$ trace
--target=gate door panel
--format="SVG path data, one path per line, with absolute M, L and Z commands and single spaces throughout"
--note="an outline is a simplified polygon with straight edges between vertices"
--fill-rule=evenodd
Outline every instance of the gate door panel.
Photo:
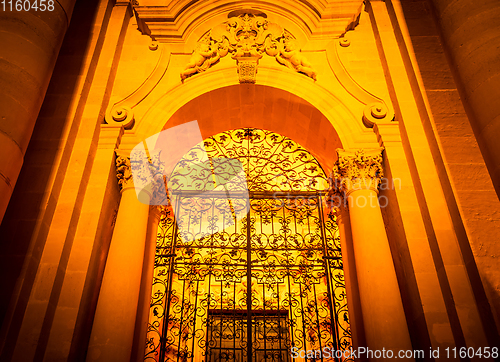
M 339 237 L 335 217 L 323 210 L 324 198 L 329 186 L 327 177 L 316 159 L 305 149 L 287 137 L 264 130 L 245 128 L 220 133 L 193 147 L 179 162 L 168 180 L 170 206 L 164 206 L 158 234 L 145 361 L 208 362 L 292 362 L 293 350 L 302 356 L 293 361 L 325 361 L 329 357 L 315 352 L 313 357 L 306 351 L 330 351 L 351 349 L 351 341 Z
M 338 232 L 333 217 L 326 215 L 325 222 L 319 195 L 251 195 L 249 217 L 237 214 L 247 210 L 245 199 L 231 199 L 232 205 L 215 195 L 177 197 L 178 219 L 174 222 L 171 213 L 162 218 L 157 252 L 146 360 L 165 361 L 215 361 L 254 362 L 291 361 L 292 346 L 298 351 L 348 349 L 351 345 Z

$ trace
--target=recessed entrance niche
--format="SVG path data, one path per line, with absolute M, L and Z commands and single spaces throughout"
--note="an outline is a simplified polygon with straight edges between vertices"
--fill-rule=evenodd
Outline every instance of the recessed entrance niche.
M 328 119 L 314 106 L 295 94 L 276 88 L 268 86 L 247 84 L 248 85 L 234 85 L 216 89 L 205 93 L 191 100 L 176 111 L 169 119 L 164 128 L 170 128 L 187 122 L 198 121 L 203 139 L 228 130 L 246 127 L 251 127 L 269 130 L 290 138 L 304 147 L 318 160 L 328 174 L 337 158 L 336 149 L 344 148 L 334 127 Z
M 345 350 L 352 346 L 339 233 L 335 216 L 325 208 L 325 199 L 329 185 L 326 174 L 316 158 L 303 147 L 291 139 L 275 132 L 253 128 L 242 128 L 218 133 L 192 148 L 175 167 L 169 181 L 170 206 L 164 206 L 158 231 L 145 361 L 291 361 L 292 347 L 298 350 Z M 235 160 L 242 166 L 235 171 Z

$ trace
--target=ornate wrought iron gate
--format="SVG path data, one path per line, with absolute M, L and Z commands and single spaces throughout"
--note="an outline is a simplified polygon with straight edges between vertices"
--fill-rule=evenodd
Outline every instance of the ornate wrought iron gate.
M 279 191 L 254 190 L 250 187 L 249 194 L 235 190 L 228 201 L 226 192 L 186 190 L 171 190 L 175 204 L 165 209 L 160 224 L 156 255 L 150 320 L 145 361 L 265 362 L 291 362 L 292 346 L 297 351 L 345 350 L 351 347 L 350 333 L 339 236 L 334 216 L 323 211 L 321 192 L 312 190 L 300 191 L 293 190 Z M 315 361 L 326 360 L 324 353 L 315 353 L 315 357 L 308 356 L 304 360 Z

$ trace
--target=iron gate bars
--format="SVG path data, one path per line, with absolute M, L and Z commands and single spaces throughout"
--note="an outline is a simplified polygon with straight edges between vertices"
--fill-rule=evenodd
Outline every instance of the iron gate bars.
M 210 362 L 215 360 L 249 362 L 289 361 L 292 346 L 298 351 L 345 350 L 351 348 L 351 340 L 340 244 L 335 216 L 324 212 L 322 198 L 328 187 L 328 181 L 319 163 L 308 151 L 287 137 L 264 130 L 245 128 L 220 133 L 193 147 L 177 165 L 168 181 L 169 195 L 173 205 L 165 208 L 159 227 L 145 361 Z M 306 356 L 305 360 L 320 361 L 325 359 L 315 353 L 316 357 Z
M 237 215 L 232 214 L 216 195 L 177 197 L 177 208 L 185 208 L 184 217 L 174 222 L 171 213 L 162 218 L 156 259 L 146 360 L 167 361 L 234 361 L 255 362 L 288 361 L 292 347 L 302 350 L 345 350 L 351 347 L 350 333 L 338 232 L 334 218 L 323 213 L 320 195 L 311 194 L 308 198 L 291 195 L 285 197 L 261 193 L 250 198 L 250 212 L 238 222 L 233 222 Z M 278 319 L 281 330 L 275 337 L 257 333 L 267 314 L 270 321 Z M 234 200 L 235 213 L 246 208 L 238 206 L 238 200 Z M 218 229 L 214 229 L 218 216 L 223 219 Z M 216 357 L 215 349 L 226 350 Z M 232 350 L 223 346 L 233 343 Z M 323 361 L 322 356 L 312 360 Z M 217 343 L 214 334 L 221 338 Z
M 219 361 L 240 361 L 244 359 L 244 354 L 241 345 L 242 340 L 248 343 L 248 319 L 247 312 L 242 310 L 237 311 L 219 310 L 209 310 L 209 322 L 208 326 L 209 330 L 208 335 L 209 345 L 207 349 L 207 360 L 212 362 Z M 254 351 L 257 360 L 278 361 L 288 362 L 290 359 L 290 352 L 283 343 L 288 337 L 287 319 L 288 317 L 286 311 L 257 310 L 252 312 L 251 325 L 251 332 L 252 340 L 256 341 L 259 346 Z

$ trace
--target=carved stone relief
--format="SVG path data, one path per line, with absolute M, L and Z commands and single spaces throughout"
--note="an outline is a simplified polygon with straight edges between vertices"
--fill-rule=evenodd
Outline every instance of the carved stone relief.
M 332 181 L 332 191 L 339 193 L 348 194 L 354 191 L 364 189 L 369 189 L 378 190 L 381 181 L 384 176 L 382 164 L 382 148 L 373 150 L 359 150 L 355 152 L 350 152 L 342 150 L 337 150 L 338 156 L 338 160 L 333 168 L 331 177 Z
M 166 73 L 170 61 L 171 53 L 167 51 L 165 46 L 161 46 L 158 42 L 153 41 L 149 46 L 150 51 L 159 51 L 160 53 L 157 64 L 152 72 L 142 84 L 135 90 L 124 98 L 113 103 L 112 101 L 106 112 L 105 117 L 106 123 L 112 125 L 118 125 L 122 126 L 126 129 L 131 129 L 134 125 L 135 121 L 135 117 L 133 108 L 145 99 L 158 84 Z
M 280 49 L 280 53 L 276 55 L 276 59 L 279 63 L 288 67 L 289 68 L 305 74 L 316 81 L 316 74 L 314 70 L 311 65 L 306 58 L 300 51 L 297 41 L 294 39 L 289 37 L 287 38 L 285 37 L 283 41 L 283 45 Z
M 128 187 L 133 187 L 133 179 L 130 162 L 130 158 L 117 155 L 116 160 L 116 174 L 118 181 L 119 186 L 121 190 Z
M 156 152 L 150 155 L 144 152 L 135 151 L 132 157 L 124 156 L 116 152 L 116 173 L 120 190 L 133 187 L 138 192 L 142 191 L 148 194 L 148 203 L 151 205 L 165 205 L 169 203 L 166 189 L 166 180 L 164 177 L 164 172 L 163 165 L 160 159 L 160 153 Z
M 240 83 L 255 83 L 258 61 L 265 54 L 276 58 L 279 63 L 316 80 L 316 73 L 311 65 L 300 51 L 299 46 L 294 36 L 277 24 L 269 21 L 264 13 L 255 13 L 243 12 L 230 15 L 227 21 L 213 28 L 204 35 L 199 41 L 196 48 L 193 52 L 190 60 L 181 74 L 181 81 L 188 77 L 206 70 L 228 54 L 237 61 Z
M 241 83 L 255 83 L 256 79 L 258 60 L 260 58 L 244 57 L 236 57 L 240 84 Z

